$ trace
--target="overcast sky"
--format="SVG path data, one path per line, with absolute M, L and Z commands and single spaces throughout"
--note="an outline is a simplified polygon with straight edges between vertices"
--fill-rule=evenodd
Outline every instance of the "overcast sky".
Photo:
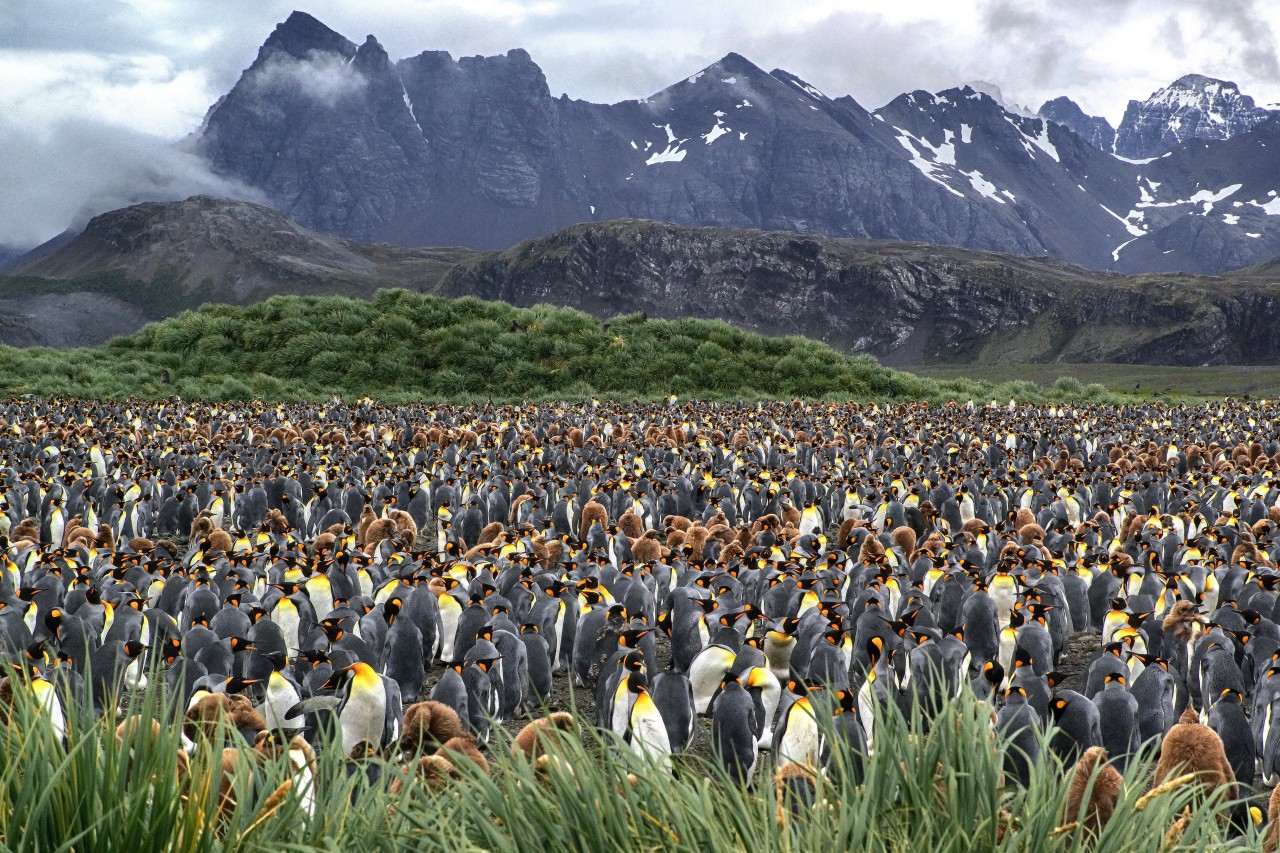
M 171 145 L 196 129 L 209 105 L 230 88 L 274 27 L 297 6 L 357 42 L 373 33 L 395 59 L 438 48 L 458 55 L 491 54 L 522 46 L 545 71 L 552 93 L 604 102 L 647 96 L 735 50 L 767 70 L 784 67 L 833 96 L 848 94 L 870 109 L 912 89 L 937 90 L 975 79 L 996 83 L 1008 101 L 1036 108 L 1047 98 L 1067 94 L 1089 111 L 1118 123 L 1128 99 L 1144 97 L 1185 73 L 1198 72 L 1235 81 L 1262 105 L 1280 101 L 1279 2 L 1244 0 L 716 0 L 312 0 L 0 0 L 0 184 L 8 193 L 0 212 L 0 245 L 32 246 L 89 213 L 148 197 L 179 197 L 198 191 L 246 194 L 207 175 L 198 158 Z

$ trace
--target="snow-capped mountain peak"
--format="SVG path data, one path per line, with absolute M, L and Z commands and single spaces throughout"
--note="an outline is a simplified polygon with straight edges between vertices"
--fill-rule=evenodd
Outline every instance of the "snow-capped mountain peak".
M 1155 92 L 1144 101 L 1131 100 L 1116 134 L 1115 154 L 1132 159 L 1142 159 L 1157 156 L 1189 140 L 1223 140 L 1246 132 L 1269 118 L 1272 113 L 1256 106 L 1252 97 L 1241 93 L 1236 83 L 1196 74 L 1188 74 Z

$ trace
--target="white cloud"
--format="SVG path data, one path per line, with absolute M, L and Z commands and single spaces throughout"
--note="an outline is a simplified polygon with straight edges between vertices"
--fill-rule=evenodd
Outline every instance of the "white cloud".
M 62 119 L 49 127 L 33 129 L 0 118 L 0 185 L 5 187 L 5 203 L 0 206 L 0 245 L 26 249 L 77 225 L 83 225 L 94 214 L 146 200 L 175 200 L 201 193 L 259 201 L 264 201 L 257 192 L 212 174 L 203 160 L 179 142 L 88 119 Z
M 337 54 L 312 51 L 305 60 L 278 54 L 270 58 L 253 77 L 254 85 L 266 89 L 295 89 L 314 101 L 332 105 L 341 98 L 358 93 L 365 88 L 366 80 L 362 75 L 350 68 L 348 62 Z

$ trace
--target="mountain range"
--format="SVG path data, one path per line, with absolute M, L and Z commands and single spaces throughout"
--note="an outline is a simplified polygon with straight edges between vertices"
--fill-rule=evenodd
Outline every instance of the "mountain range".
M 394 61 L 371 34 L 359 45 L 302 11 L 276 27 L 232 89 L 211 107 L 197 135 L 200 149 L 217 172 L 260 190 L 271 204 L 307 228 L 351 239 L 408 246 L 462 245 L 475 249 L 502 248 L 579 223 L 642 218 L 684 225 L 793 231 L 808 234 L 915 241 L 1062 260 L 1113 271 L 1215 273 L 1257 264 L 1280 253 L 1280 119 L 1227 82 L 1190 74 L 1129 107 L 1117 129 L 1063 97 L 1047 102 L 1034 117 L 972 87 L 907 93 L 872 111 L 848 96 L 832 97 L 780 68 L 768 73 L 735 53 L 647 98 L 606 105 L 552 96 L 541 69 L 524 50 L 458 59 L 437 50 Z
M 1218 277 L 1163 274 L 1126 276 L 1059 262 L 926 244 L 623 220 L 579 224 L 504 250 L 410 249 L 360 243 L 304 229 L 271 207 L 200 196 L 180 202 L 143 204 L 97 216 L 84 231 L 43 255 L 30 257 L 0 280 L 0 343 L 90 346 L 204 301 L 246 304 L 275 293 L 369 297 L 380 287 L 400 287 L 445 296 L 501 300 L 524 307 L 542 303 L 573 306 L 603 319 L 638 311 L 658 318 L 714 318 L 767 334 L 801 334 L 827 342 L 847 353 L 868 353 L 894 365 L 1053 362 L 1122 362 L 1183 365 L 1275 363 L 1280 360 L 1280 294 L 1274 286 L 1276 262 Z

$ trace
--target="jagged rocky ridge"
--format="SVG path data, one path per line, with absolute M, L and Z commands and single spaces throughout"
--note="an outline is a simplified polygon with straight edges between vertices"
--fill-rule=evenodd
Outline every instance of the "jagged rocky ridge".
M 1245 133 L 1274 116 L 1273 111 L 1257 107 L 1252 98 L 1241 93 L 1234 82 L 1219 80 L 1196 74 L 1190 74 L 1155 92 L 1144 101 L 1131 100 L 1116 133 L 1114 149 L 1118 155 L 1135 159 L 1157 157 L 1190 140 L 1210 141 L 1225 140 Z
M 393 62 L 372 35 L 359 46 L 306 14 L 295 12 L 272 33 L 233 89 L 211 108 L 199 139 L 216 170 L 261 189 L 274 205 L 308 228 L 365 241 L 499 248 L 581 222 L 638 217 L 690 225 L 772 229 L 850 237 L 901 239 L 1060 259 L 1093 267 L 1130 271 L 1173 270 L 1214 273 L 1267 260 L 1280 250 L 1280 224 L 1269 205 L 1278 186 L 1275 156 L 1264 144 L 1277 130 L 1266 122 L 1219 145 L 1255 137 L 1258 161 L 1232 161 L 1216 146 L 1171 163 L 1132 164 L 1099 149 L 1106 130 L 1055 111 L 1066 124 L 1011 113 L 990 97 L 967 87 L 936 93 L 910 92 L 873 113 L 848 96 L 832 98 L 786 71 L 765 72 L 735 53 L 648 98 L 605 106 L 551 95 L 542 72 L 525 51 L 457 59 L 436 50 Z
M 826 341 L 844 352 L 868 352 L 891 364 L 1105 361 L 1191 365 L 1280 363 L 1280 303 L 1274 263 L 1220 278 L 1162 275 L 1129 277 L 1038 259 L 919 244 L 719 228 L 692 228 L 639 220 L 583 224 L 503 250 L 476 254 L 461 249 L 413 250 L 364 245 L 311 232 L 260 205 L 198 197 L 182 202 L 139 205 L 96 217 L 80 236 L 0 279 L 0 340 L 7 343 L 92 344 L 135 329 L 149 319 L 206 301 L 250 302 L 264 292 L 369 295 L 379 286 L 399 286 L 451 297 L 472 296 L 527 306 L 543 302 L 576 307 L 602 318 L 643 310 L 651 316 L 716 318 L 768 334 L 802 334 Z M 59 299 L 66 310 L 55 316 L 44 299 Z

